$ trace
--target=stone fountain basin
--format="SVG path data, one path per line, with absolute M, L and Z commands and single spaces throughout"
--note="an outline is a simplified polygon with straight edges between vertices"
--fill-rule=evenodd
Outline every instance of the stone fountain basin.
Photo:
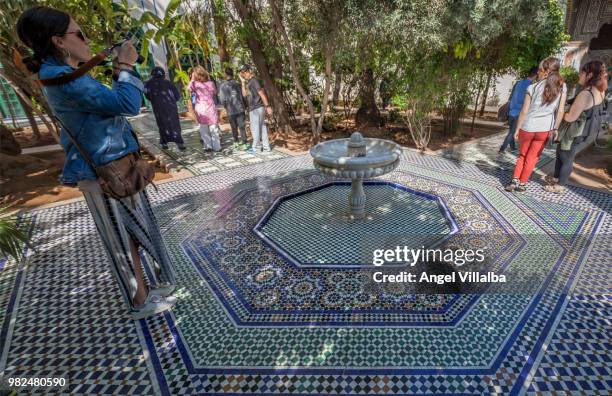
M 391 171 L 396 168 L 399 163 L 401 152 L 401 147 L 397 144 L 393 142 L 385 140 L 373 138 L 365 138 L 366 148 L 366 156 L 356 157 L 349 157 L 347 146 L 349 139 L 339 139 L 327 142 L 320 143 L 310 150 L 316 168 L 326 173 L 345 178 L 368 178 L 382 175 Z

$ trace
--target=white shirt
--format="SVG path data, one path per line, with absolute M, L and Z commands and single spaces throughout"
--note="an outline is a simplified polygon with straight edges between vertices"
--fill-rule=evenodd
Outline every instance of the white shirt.
M 529 86 L 527 89 L 527 94 L 529 94 L 531 98 L 530 105 L 524 121 L 520 128 L 526 132 L 543 132 L 552 130 L 555 126 L 556 116 L 560 103 L 560 98 L 562 94 L 567 92 L 567 88 L 564 82 L 562 93 L 557 96 L 550 104 L 543 104 L 543 96 L 546 80 L 542 80 Z

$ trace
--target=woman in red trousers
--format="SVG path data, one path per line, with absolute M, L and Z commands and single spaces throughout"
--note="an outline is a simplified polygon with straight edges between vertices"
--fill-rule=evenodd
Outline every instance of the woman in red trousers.
M 506 191 L 514 191 L 521 192 L 526 190 L 526 185 L 536 164 L 537 163 L 549 137 L 556 134 L 564 113 L 564 105 L 566 100 L 567 88 L 559 72 L 560 61 L 552 56 L 543 60 L 539 66 L 537 82 L 528 87 L 523 106 L 518 119 L 515 137 L 519 142 L 520 150 L 514 170 L 512 182 L 506 186 Z

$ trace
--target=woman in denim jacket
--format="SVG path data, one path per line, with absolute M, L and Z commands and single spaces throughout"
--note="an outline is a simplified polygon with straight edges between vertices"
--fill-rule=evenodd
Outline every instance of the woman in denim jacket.
M 124 199 L 116 200 L 102 193 L 94 170 L 83 158 L 65 130 L 61 130 L 60 142 L 66 154 L 66 159 L 61 180 L 64 184 L 77 185 L 83 193 L 111 262 L 111 270 L 130 309 L 132 317 L 137 319 L 169 309 L 177 301 L 171 295 L 175 288 L 175 278 L 171 263 L 152 211 L 146 191 Z M 143 85 L 133 69 L 138 54 L 129 40 L 115 52 L 120 70 L 117 80 L 110 89 L 87 74 L 63 85 L 45 86 L 43 92 L 54 113 L 89 155 L 96 166 L 107 164 L 128 154 L 139 151 L 139 146 L 131 126 L 124 116 L 139 114 Z M 40 79 L 52 78 L 75 71 L 79 63 L 88 61 L 91 57 L 89 42 L 76 22 L 65 12 L 51 8 L 38 6 L 25 11 L 19 18 L 17 29 L 20 39 L 33 50 L 33 55 L 24 61 L 30 71 L 37 73 Z M 147 263 L 150 286 L 146 286 L 143 279 L 143 269 L 139 254 L 139 247 L 143 248 L 155 262 Z

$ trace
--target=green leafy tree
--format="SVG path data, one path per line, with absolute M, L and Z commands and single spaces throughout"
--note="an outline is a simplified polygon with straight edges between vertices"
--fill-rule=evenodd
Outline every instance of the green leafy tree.
M 307 105 L 313 137 L 315 142 L 319 141 L 331 90 L 332 64 L 337 42 L 343 35 L 343 26 L 346 13 L 344 1 L 340 0 L 332 0 L 286 1 L 281 9 L 281 1 L 271 0 L 270 2 L 275 28 L 282 38 L 286 48 L 293 82 L 301 97 Z M 310 66 L 320 66 L 314 69 L 324 76 L 324 86 L 320 93 L 311 82 L 310 75 Z M 315 118 L 318 110 L 318 120 Z
M 285 100 L 283 88 L 283 82 L 287 81 L 284 76 L 283 59 L 284 52 L 282 44 L 278 44 L 278 33 L 273 29 L 270 8 L 256 2 L 247 0 L 232 0 L 233 8 L 238 17 L 239 22 L 235 25 L 240 44 L 249 50 L 250 59 L 257 69 L 257 77 L 261 79 L 266 93 L 274 110 L 274 116 L 279 132 L 286 134 L 292 132 L 291 120 L 292 116 L 290 102 Z
M 118 40 L 126 33 L 136 28 L 137 21 L 130 16 L 127 1 L 115 2 L 111 0 L 42 0 L 38 1 L 26 0 L 6 0 L 0 10 L 0 62 L 3 66 L 0 70 L 0 76 L 6 80 L 20 97 L 23 103 L 40 117 L 54 137 L 59 141 L 59 130 L 50 117 L 52 111 L 43 95 L 40 87 L 21 63 L 19 59 L 30 55 L 30 50 L 21 43 L 15 29 L 19 17 L 23 11 L 35 5 L 44 5 L 60 9 L 70 13 L 91 41 L 90 45 L 94 53 L 107 47 Z M 101 70 L 97 68 L 94 72 L 98 78 L 105 78 Z
M 164 41 L 168 52 L 168 57 L 167 61 L 169 69 L 173 71 L 177 79 L 184 79 L 186 75 L 183 70 L 181 62 L 181 56 L 191 52 L 190 46 L 181 46 L 188 40 L 193 40 L 195 35 L 188 31 L 186 19 L 181 17 L 179 9 L 182 0 L 171 0 L 166 8 L 165 16 L 162 18 L 150 11 L 146 11 L 140 16 L 139 23 L 144 26 L 149 26 L 143 37 L 143 44 L 141 50 L 141 54 L 146 60 L 149 54 L 149 47 L 152 40 L 159 45 Z
M 463 116 L 470 100 L 470 92 L 481 74 L 490 76 L 494 73 L 506 72 L 510 69 L 525 71 L 545 57 L 556 53 L 564 41 L 562 14 L 556 1 L 536 2 L 528 0 L 518 0 L 511 2 L 499 0 L 484 2 L 477 0 L 461 0 L 449 4 L 442 18 L 441 40 L 448 43 L 447 53 L 452 52 L 454 59 L 448 59 L 446 66 L 450 78 L 448 88 L 445 94 L 448 99 L 441 109 L 445 122 L 445 133 L 454 135 L 459 124 L 458 119 Z M 486 91 L 482 101 L 486 101 Z
M 492 74 L 505 72 L 511 69 L 522 71 L 530 68 L 540 60 L 557 52 L 565 38 L 560 10 L 555 1 L 535 2 L 529 0 L 499 1 L 460 0 L 452 2 L 432 1 L 426 4 L 413 1 L 398 1 L 394 10 L 390 15 L 395 29 L 387 37 L 394 45 L 392 64 L 405 66 L 391 73 L 397 82 L 391 86 L 395 89 L 396 103 L 410 115 L 433 114 L 433 107 L 444 117 L 444 134 L 451 135 L 456 132 L 475 91 L 481 93 L 485 85 L 482 81 L 490 82 Z M 425 138 L 414 143 L 421 148 Z M 488 90 L 484 89 L 483 104 Z M 431 91 L 436 92 L 436 97 L 432 97 Z M 420 125 L 413 120 L 411 125 Z

